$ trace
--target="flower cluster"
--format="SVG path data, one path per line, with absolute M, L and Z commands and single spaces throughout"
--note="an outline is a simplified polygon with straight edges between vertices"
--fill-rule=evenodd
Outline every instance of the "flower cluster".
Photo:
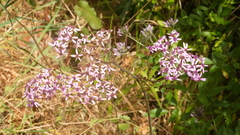
M 78 37 L 73 37 L 74 32 L 80 31 L 80 29 L 78 29 L 73 26 L 65 26 L 60 32 L 59 30 L 58 36 L 54 41 L 54 43 L 49 43 L 49 45 L 53 46 L 58 54 L 57 58 L 61 56 L 66 55 L 68 54 L 67 50 L 70 42 L 75 42 Z
M 145 37 L 151 37 L 152 35 L 153 30 L 153 26 L 149 25 L 145 28 L 142 29 L 144 30 L 141 30 L 142 35 Z
M 118 29 L 117 34 L 119 37 L 123 37 L 121 36 L 125 35 L 129 34 L 129 29 L 127 25 L 126 25 L 123 27 Z
M 178 42 L 182 38 L 179 38 L 179 33 L 174 30 L 166 36 L 161 37 L 157 42 L 155 42 L 153 46 L 146 47 L 153 53 L 159 51 L 163 53 L 163 57 L 159 58 L 160 68 L 159 74 L 165 75 L 165 79 L 173 81 L 176 80 L 180 81 L 179 77 L 184 74 L 186 73 L 192 80 L 197 81 L 204 81 L 207 79 L 205 78 L 201 78 L 202 74 L 207 71 L 203 69 L 208 65 L 204 65 L 204 59 L 190 53 L 187 52 L 191 49 L 188 49 L 188 45 L 189 44 L 183 43 L 183 47 L 172 47 L 173 44 Z
M 97 49 L 101 49 L 103 51 L 108 51 L 111 49 L 110 45 L 111 39 L 110 41 L 111 30 L 102 30 L 98 31 L 95 35 L 85 35 L 81 33 L 80 36 L 81 37 L 75 36 L 74 37 L 74 33 L 80 31 L 80 29 L 78 29 L 73 26 L 66 26 L 58 33 L 58 37 L 53 41 L 55 42 L 48 44 L 52 46 L 53 46 L 58 53 L 58 57 L 70 54 L 67 51 L 68 47 L 74 48 L 75 50 L 75 54 L 69 55 L 72 57 L 77 58 L 75 59 L 81 61 L 81 57 L 86 56 L 84 57 L 89 57 L 93 62 L 94 57 L 92 56 L 95 55 L 95 59 L 100 58 L 100 55 L 96 55 L 96 53 L 95 53 Z
M 195 117 L 197 119 L 195 120 L 197 123 L 200 117 L 201 119 L 204 115 L 204 106 L 201 106 L 197 108 L 196 107 L 195 111 L 193 111 L 190 115 L 191 117 Z
M 164 26 L 165 25 L 164 27 L 172 27 L 178 22 L 178 19 L 174 20 L 173 18 L 169 19 L 168 21 L 164 22 Z
M 120 42 L 116 43 L 116 48 L 113 48 L 114 55 L 119 56 L 120 56 L 126 53 L 128 49 L 129 51 L 130 47 L 131 46 L 126 46 L 125 42 Z M 117 34 L 120 38 L 121 37 L 125 35 L 126 36 L 128 34 L 130 34 L 128 30 L 128 26 L 125 25 L 124 27 L 118 29 Z
M 67 100 L 72 99 L 80 103 L 85 104 L 94 104 L 97 102 L 105 100 L 111 100 L 112 98 L 116 98 L 116 93 L 118 89 L 110 82 L 106 80 L 106 76 L 115 70 L 102 62 L 104 52 L 111 51 L 110 42 L 110 30 L 102 30 L 98 31 L 95 35 L 85 35 L 80 32 L 80 37 L 74 35 L 76 32 L 81 31 L 73 26 L 66 26 L 58 33 L 58 37 L 50 45 L 54 47 L 58 54 L 57 58 L 63 56 L 67 55 L 72 57 L 79 61 L 78 67 L 79 69 L 77 74 L 70 76 L 63 74 L 53 75 L 53 71 L 49 69 L 43 69 L 42 72 L 37 75 L 28 82 L 25 89 L 24 96 L 27 100 L 29 107 L 39 106 L 39 99 L 50 99 L 55 96 L 59 96 Z M 68 51 L 69 48 L 75 50 L 75 54 L 69 54 Z
M 153 44 L 155 45 L 147 47 L 150 51 L 152 53 L 153 53 L 160 50 L 160 52 L 161 50 L 164 54 L 168 52 L 169 48 L 169 46 L 175 43 L 176 43 L 182 39 L 180 38 L 179 37 L 180 34 L 176 31 L 175 30 L 168 34 L 169 35 L 168 39 L 167 36 L 160 37 L 158 41 Z
M 119 56 L 127 52 L 128 49 L 130 49 L 130 46 L 126 46 L 124 42 L 118 42 L 117 44 L 116 42 L 116 47 L 118 48 L 113 48 L 114 55 Z
M 107 74 L 114 70 L 106 65 L 103 65 L 100 67 L 96 65 L 91 65 L 87 67 L 82 71 L 75 75 L 69 76 L 63 74 L 59 74 L 56 76 L 53 75 L 53 71 L 49 69 L 44 69 L 37 75 L 29 81 L 26 85 L 26 89 L 23 97 L 27 98 L 28 106 L 31 107 L 35 106 L 37 107 L 41 105 L 38 102 L 39 99 L 50 99 L 55 96 L 59 96 L 67 100 L 73 99 L 83 104 L 94 104 L 97 102 L 105 100 L 109 100 L 116 97 L 117 88 L 113 86 L 113 84 L 107 81 L 103 80 L 106 75 Z

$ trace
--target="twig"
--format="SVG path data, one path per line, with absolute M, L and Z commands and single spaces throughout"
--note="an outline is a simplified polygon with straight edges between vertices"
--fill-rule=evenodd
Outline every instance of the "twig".
M 147 106 L 148 118 L 149 125 L 150 135 L 153 135 L 152 128 L 152 123 L 150 115 L 150 108 L 149 103 L 148 96 L 146 92 L 142 87 L 140 84 L 140 79 L 143 79 L 141 78 L 140 78 L 126 70 L 121 67 L 121 66 L 114 62 L 110 62 L 119 68 L 122 70 L 120 71 L 123 71 L 130 75 L 135 79 L 136 79 L 137 82 L 141 89 L 144 94 L 145 100 Z
M 150 108 L 149 103 L 148 96 L 146 92 L 142 87 L 140 84 L 140 81 L 138 80 L 136 80 L 138 83 L 141 89 L 144 94 L 146 104 L 147 108 L 147 113 L 148 111 L 147 115 L 148 113 L 148 119 L 149 125 L 150 135 L 153 135 L 152 128 L 152 121 L 150 115 Z
M 127 25 L 139 12 L 148 5 L 151 1 L 152 0 L 150 0 L 139 10 L 138 11 L 138 12 L 131 17 L 124 25 Z
M 140 78 L 126 70 L 121 67 L 121 66 L 114 62 L 109 62 L 111 63 L 118 67 L 119 68 L 123 71 L 130 75 L 135 79 L 140 79 Z

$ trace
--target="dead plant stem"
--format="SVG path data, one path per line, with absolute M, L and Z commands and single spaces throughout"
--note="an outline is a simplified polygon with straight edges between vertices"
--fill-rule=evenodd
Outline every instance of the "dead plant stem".
M 32 33 L 17 19 L 5 8 L 4 7 L 1 3 L 0 3 L 4 10 L 13 18 L 27 31 L 27 34 L 28 32 L 36 45 L 39 51 L 42 56 L 48 67 L 51 67 L 47 60 L 40 47 Z
M 149 125 L 150 135 L 153 135 L 152 128 L 152 123 L 150 115 L 150 108 L 149 103 L 148 96 L 146 92 L 143 88 L 140 81 L 141 78 L 140 78 L 126 70 L 121 67 L 121 66 L 114 62 L 110 62 L 119 68 L 123 71 L 130 75 L 136 80 L 142 91 L 144 95 L 145 100 L 147 108 L 148 119 Z

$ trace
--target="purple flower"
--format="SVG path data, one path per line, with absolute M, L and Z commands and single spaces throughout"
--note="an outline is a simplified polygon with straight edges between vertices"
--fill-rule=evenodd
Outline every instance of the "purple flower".
M 204 115 L 204 106 L 200 106 L 202 107 L 195 108 L 195 109 L 190 115 L 191 117 L 195 117 L 196 119 L 196 121 L 197 123 L 200 117 L 201 119 Z
M 59 74 L 55 77 L 52 72 L 54 71 L 48 69 L 44 69 L 27 83 L 26 86 L 23 97 L 26 98 L 29 107 L 40 107 L 39 99 L 50 99 L 54 97 L 54 96 L 58 96 L 62 97 L 66 100 L 75 100 L 81 103 L 88 104 L 94 104 L 101 101 L 105 100 L 109 100 L 116 97 L 116 91 L 119 89 L 115 88 L 111 82 L 105 81 L 105 76 L 109 74 L 115 70 L 106 65 L 102 64 L 99 66 L 95 65 L 98 63 L 96 63 L 84 69 L 86 70 L 78 74 L 70 76 Z
M 114 55 L 119 56 L 127 52 L 128 49 L 130 49 L 130 46 L 126 46 L 125 43 L 121 42 L 117 43 L 116 42 L 116 47 L 118 48 L 113 48 Z
M 185 73 L 193 80 L 196 81 L 203 81 L 207 80 L 205 78 L 201 78 L 202 74 L 205 72 L 204 67 L 206 67 L 207 66 L 201 63 L 204 63 L 204 60 L 194 56 L 186 52 L 186 48 L 178 47 L 175 48 L 173 48 L 172 51 L 169 51 L 169 55 L 164 54 L 166 55 L 165 56 L 159 59 L 160 63 L 160 68 L 167 68 L 168 70 L 167 74 L 168 76 L 168 80 L 179 80 L 178 76 L 179 77 Z M 165 73 L 160 71 L 159 74 L 163 73 Z M 173 77 L 174 78 L 169 78 L 169 77 Z
M 141 34 L 142 32 L 143 36 L 147 37 L 151 36 L 151 35 L 153 31 L 153 26 L 149 25 L 145 28 L 144 27 L 142 31 L 141 29 Z
M 81 56 L 82 58 L 83 54 L 79 54 L 77 48 L 75 51 L 75 54 L 69 56 L 76 58 L 74 59 L 81 61 Z
M 82 38 L 81 39 L 81 40 L 83 43 L 84 44 L 91 42 L 90 41 L 89 37 L 92 35 L 88 35 L 88 36 L 81 33 L 82 34 L 80 34 Z
M 169 42 L 172 44 L 177 42 L 181 40 L 181 38 L 178 38 L 180 34 L 174 30 L 175 31 L 173 31 L 167 35 L 169 35 Z
M 121 38 L 121 36 L 129 34 L 128 33 L 128 26 L 126 25 L 123 27 L 118 29 L 117 33 L 119 37 L 120 36 Z
M 53 46 L 58 53 L 58 54 L 57 58 L 61 56 L 67 55 L 68 54 L 67 51 L 66 52 L 69 42 L 76 42 L 76 37 L 73 38 L 74 31 L 75 32 L 77 32 L 81 30 L 79 29 L 78 29 L 73 26 L 65 26 L 58 34 L 58 36 L 54 41 L 53 43 L 49 43 L 49 45 Z
M 26 88 L 24 92 L 24 96 L 22 96 L 26 98 L 29 107 L 40 107 L 40 101 L 46 99 L 50 100 L 52 98 L 57 96 L 62 98 L 66 100 L 75 100 L 81 103 L 88 104 L 94 104 L 104 100 L 109 100 L 116 97 L 116 92 L 118 89 L 114 87 L 112 83 L 111 83 L 106 80 L 106 76 L 110 74 L 114 69 L 105 64 L 99 61 L 103 59 L 101 53 L 103 51 L 109 51 L 111 47 L 110 45 L 111 41 L 111 30 L 99 30 L 96 34 L 86 35 L 80 33 L 80 37 L 74 36 L 76 32 L 81 31 L 73 26 L 65 26 L 59 33 L 58 37 L 50 45 L 54 47 L 58 54 L 57 58 L 64 55 L 68 55 L 80 61 L 78 62 L 79 70 L 77 74 L 70 76 L 62 74 L 53 75 L 53 71 L 49 69 L 43 69 L 39 74 L 34 77 L 26 84 Z M 75 54 L 71 54 L 69 55 L 67 49 L 69 49 L 71 47 L 75 50 Z M 118 48 L 124 49 L 124 45 L 118 45 Z
M 160 70 L 158 74 L 160 74 L 164 75 L 166 80 L 176 81 L 174 80 L 180 81 L 179 77 L 184 74 L 187 74 L 190 78 L 191 79 L 195 81 L 206 81 L 206 78 L 201 78 L 202 74 L 205 72 L 204 67 L 207 67 L 207 65 L 204 65 L 204 59 L 192 54 L 187 52 L 188 51 L 192 49 L 188 49 L 188 45 L 187 43 L 183 43 L 183 47 L 176 47 L 171 49 L 171 45 L 178 42 L 178 41 L 182 39 L 177 37 L 181 34 L 176 31 L 175 30 L 168 34 L 168 38 L 165 36 L 161 37 L 157 42 L 155 42 L 153 46 L 150 46 L 146 48 L 152 53 L 153 53 L 157 51 L 161 52 L 164 56 L 159 59 Z
M 167 39 L 164 38 L 166 37 L 164 37 L 160 38 L 157 42 L 155 42 L 153 46 L 150 46 L 146 48 L 149 49 L 151 53 L 153 53 L 157 51 L 161 51 L 165 53 L 166 52 L 168 52 L 168 47 L 170 44 Z
M 173 27 L 178 21 L 178 19 L 175 20 L 172 18 L 170 19 L 165 22 L 164 23 L 165 27 Z

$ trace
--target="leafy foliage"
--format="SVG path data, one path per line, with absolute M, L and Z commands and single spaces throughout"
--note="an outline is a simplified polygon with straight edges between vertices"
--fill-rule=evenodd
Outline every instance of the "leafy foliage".
M 163 22 L 170 17 L 174 16 L 179 19 L 179 21 L 174 28 L 181 33 L 184 42 L 188 42 L 193 53 L 196 53 L 207 57 L 205 63 L 206 64 L 210 65 L 209 72 L 203 75 L 207 78 L 207 81 L 196 84 L 188 81 L 184 84 L 174 84 L 164 81 L 153 84 L 151 90 L 154 98 L 159 102 L 159 99 L 153 91 L 158 91 L 166 100 L 164 106 L 160 103 L 160 107 L 177 106 L 180 109 L 168 111 L 173 115 L 169 118 L 169 122 L 175 122 L 176 124 L 174 134 L 179 134 L 180 132 L 184 132 L 190 134 L 237 134 L 238 119 L 240 116 L 240 109 L 237 105 L 239 101 L 240 92 L 238 88 L 240 84 L 240 70 L 239 39 L 240 36 L 238 31 L 240 30 L 239 15 L 239 2 L 227 0 L 216 1 L 218 0 L 209 1 L 205 0 L 201 1 L 193 1 L 188 1 L 174 2 L 170 1 L 166 2 L 152 1 L 146 6 L 155 10 L 148 10 L 142 7 L 148 1 L 128 1 L 126 5 L 134 5 L 132 9 L 128 11 L 128 13 L 134 12 L 137 14 L 134 19 L 140 19 L 141 24 L 150 18 L 156 21 L 160 25 L 160 29 L 155 29 L 155 35 L 159 35 L 162 36 L 168 29 L 163 28 Z M 141 75 L 149 79 L 161 79 L 155 75 L 158 62 L 157 55 L 152 55 L 147 57 L 139 51 L 138 54 L 144 62 L 140 65 L 150 67 L 140 71 Z M 204 106 L 204 112 L 203 116 L 199 116 L 197 123 L 190 115 L 192 111 L 197 110 L 196 106 Z M 190 97 L 182 96 L 186 99 L 179 100 L 180 96 L 175 95 L 177 90 L 181 90 L 183 93 L 189 93 Z M 158 114 L 155 107 L 150 113 L 156 115 Z M 134 15 L 125 14 L 124 18 L 129 18 Z M 145 44 L 151 44 L 151 41 L 145 41 Z M 166 84 L 165 88 L 161 87 L 165 82 Z M 133 8 L 137 11 L 141 11 L 137 13 L 132 10 Z M 185 104 L 181 104 L 185 101 L 189 101 Z M 178 116 L 175 116 L 176 112 L 178 112 Z M 139 37 L 140 41 L 143 37 Z M 185 111 L 184 107 L 188 107 Z M 200 129 L 199 125 L 203 125 Z M 181 122 L 181 125 L 177 125 Z
M 102 24 L 100 19 L 98 18 L 94 9 L 95 8 L 91 8 L 88 3 L 89 2 L 83 1 L 79 1 L 77 6 L 76 4 L 74 7 L 75 14 L 76 13 L 79 17 L 83 17 L 89 24 L 93 29 L 100 29 L 102 28 Z

